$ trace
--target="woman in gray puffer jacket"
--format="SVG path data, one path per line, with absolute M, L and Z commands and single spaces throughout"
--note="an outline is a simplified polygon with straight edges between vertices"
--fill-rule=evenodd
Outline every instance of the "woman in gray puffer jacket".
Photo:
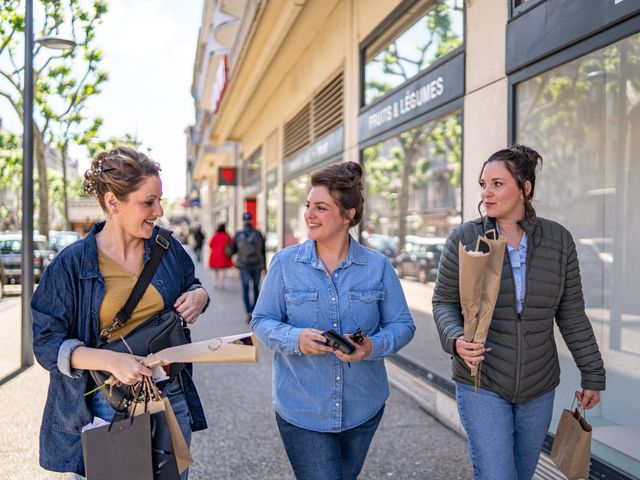
M 585 313 L 579 266 L 575 245 L 570 233 L 558 223 L 538 217 L 531 205 L 534 192 L 536 171 L 542 160 L 538 153 L 528 147 L 516 145 L 494 153 L 484 164 L 480 173 L 481 201 L 487 216 L 463 224 L 453 230 L 448 239 L 440 261 L 439 271 L 433 296 L 433 313 L 444 350 L 451 355 L 458 409 L 469 440 L 469 451 L 475 479 L 510 480 L 529 480 L 533 475 L 551 419 L 555 389 L 560 380 L 560 370 L 553 330 L 554 319 L 580 371 L 582 391 L 575 392 L 582 408 L 590 409 L 599 402 L 599 392 L 605 389 L 605 369 L 591 325 Z M 478 236 L 494 228 L 507 244 L 498 297 L 486 344 L 464 342 L 464 329 L 459 292 L 458 243 L 462 243 L 467 250 L 472 250 Z M 482 387 L 475 394 L 470 369 L 481 361 Z

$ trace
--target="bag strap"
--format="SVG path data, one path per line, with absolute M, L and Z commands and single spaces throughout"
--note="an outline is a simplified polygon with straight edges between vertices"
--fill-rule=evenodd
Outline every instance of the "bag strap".
M 159 265 L 164 253 L 169 247 L 169 239 L 172 233 L 171 231 L 159 226 L 159 232 L 156 236 L 154 245 L 151 251 L 150 257 L 143 269 L 127 300 L 122 308 L 116 314 L 113 319 L 113 323 L 110 327 L 103 330 L 100 335 L 101 339 L 106 341 L 110 338 L 114 330 L 118 327 L 123 327 L 130 318 L 132 314 L 148 287 Z

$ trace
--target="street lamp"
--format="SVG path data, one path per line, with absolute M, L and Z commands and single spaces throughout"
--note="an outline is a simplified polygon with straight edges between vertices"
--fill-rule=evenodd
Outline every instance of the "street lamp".
M 32 327 L 30 305 L 33 292 L 34 281 L 33 270 L 33 145 L 33 95 L 34 91 L 33 72 L 33 50 L 34 46 L 33 27 L 33 0 L 26 0 L 25 11 L 25 67 L 23 109 L 23 169 L 22 222 L 21 283 L 22 287 L 21 306 L 21 369 L 33 364 L 32 335 Z M 53 37 L 44 37 L 37 42 L 48 48 L 67 50 L 75 47 L 76 43 L 71 40 L 57 39 Z M 39 172 L 41 176 L 47 172 Z

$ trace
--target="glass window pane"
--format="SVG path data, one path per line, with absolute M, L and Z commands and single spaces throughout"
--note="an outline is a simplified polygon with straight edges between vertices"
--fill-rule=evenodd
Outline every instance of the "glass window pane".
M 305 205 L 310 187 L 310 174 L 304 174 L 285 183 L 284 188 L 285 205 L 284 206 L 284 247 L 293 245 L 304 242 L 307 238 L 307 232 L 304 219 Z
M 417 326 L 415 339 L 400 353 L 446 378 L 450 378 L 450 360 L 442 353 L 431 311 L 431 296 L 443 244 L 452 227 L 461 222 L 461 116 L 456 112 L 407 131 L 363 150 L 366 188 L 363 242 L 388 256 L 399 274 L 407 300 Z
M 365 52 L 366 57 L 364 90 L 365 105 L 384 95 L 429 67 L 437 60 L 463 44 L 463 2 L 459 0 L 439 0 L 425 13 L 413 16 L 389 29 L 386 35 L 368 47 Z M 415 9 L 424 13 L 425 9 Z
M 269 252 L 275 252 L 280 249 L 277 231 L 277 221 L 278 203 L 277 188 L 275 185 L 267 189 L 266 194 L 266 250 Z
M 634 399 L 640 396 L 640 300 L 636 292 L 640 277 L 640 253 L 635 245 L 640 229 L 640 211 L 637 207 L 636 188 L 640 181 L 640 169 L 636 158 L 640 145 L 640 35 L 635 35 L 528 80 L 517 85 L 517 140 L 539 150 L 545 160 L 536 191 L 538 214 L 558 221 L 572 231 L 579 257 L 587 313 L 592 323 L 607 368 L 607 392 L 590 417 L 594 427 L 594 454 L 607 459 L 607 452 L 598 441 L 604 433 L 603 427 L 618 428 L 617 435 L 622 438 L 633 428 L 640 428 L 640 412 Z M 579 373 L 558 332 L 556 340 L 561 358 L 562 380 L 557 394 L 555 417 L 570 404 L 573 391 L 580 388 Z M 624 450 L 624 445 L 612 445 L 615 450 Z

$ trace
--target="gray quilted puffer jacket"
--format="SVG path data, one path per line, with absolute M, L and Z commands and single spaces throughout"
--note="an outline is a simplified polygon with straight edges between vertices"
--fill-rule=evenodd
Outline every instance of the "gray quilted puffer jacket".
M 534 216 L 518 223 L 528 235 L 524 307 L 520 316 L 517 312 L 515 288 L 509 256 L 505 251 L 500 289 L 486 344 L 492 350 L 486 353 L 482 368 L 481 385 L 513 403 L 523 402 L 537 397 L 553 389 L 559 384 L 560 370 L 553 329 L 554 319 L 581 373 L 581 388 L 600 391 L 605 389 L 605 369 L 591 325 L 585 311 L 578 260 L 574 242 L 569 231 L 556 222 Z M 464 333 L 459 291 L 458 245 L 460 240 L 467 250 L 472 250 L 478 236 L 495 227 L 495 220 L 488 217 L 467 222 L 454 229 L 447 241 L 441 258 L 433 298 L 433 313 L 443 349 L 452 355 L 453 381 L 473 385 L 469 369 L 455 351 L 454 341 Z

